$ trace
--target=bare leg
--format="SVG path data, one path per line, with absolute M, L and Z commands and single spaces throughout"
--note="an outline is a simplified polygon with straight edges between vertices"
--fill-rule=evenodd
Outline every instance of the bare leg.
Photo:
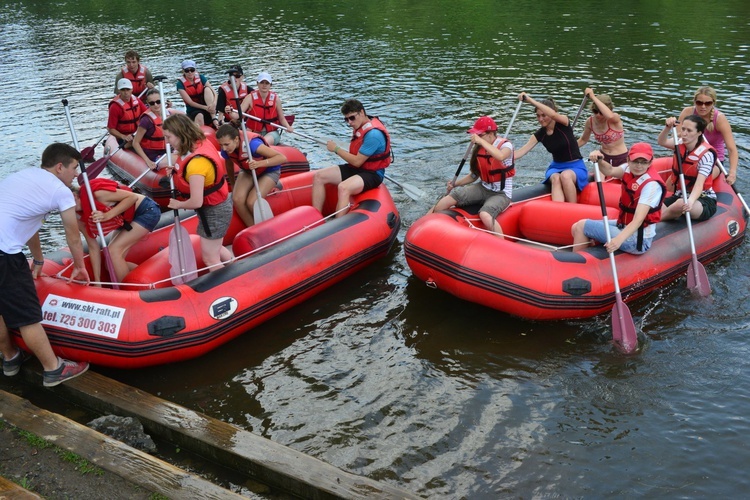
M 497 220 L 492 217 L 489 213 L 480 210 L 479 215 L 480 219 L 484 225 L 487 230 L 492 231 L 497 234 L 500 238 L 504 239 L 503 232 L 501 227 Z
M 577 177 L 575 171 L 571 170 L 566 170 L 561 173 L 561 178 L 562 188 L 564 195 L 564 201 L 571 203 L 577 203 Z
M 591 240 L 584 235 L 584 226 L 586 221 L 585 219 L 577 222 L 572 226 L 571 231 L 573 238 L 573 251 L 581 251 L 587 247 L 591 245 Z
M 564 202 L 565 198 L 563 189 L 562 184 L 561 176 L 558 172 L 550 176 L 549 181 L 551 185 L 551 200 L 558 202 Z
M 457 200 L 450 195 L 446 195 L 438 201 L 436 205 L 427 212 L 429 214 L 437 211 L 446 210 L 452 207 L 456 206 Z
M 250 226 L 254 224 L 254 220 L 252 210 L 252 204 L 248 204 L 248 196 L 253 186 L 253 182 L 252 175 L 243 171 L 241 171 L 236 180 L 232 193 L 232 197 L 234 208 L 238 215 L 246 226 Z
M 326 192 L 325 187 L 328 184 L 337 184 L 341 183 L 341 174 L 338 166 L 331 166 L 315 172 L 313 179 L 312 194 L 312 206 L 322 212 L 325 201 Z
M 338 200 L 336 209 L 337 213 L 336 217 L 340 217 L 346 214 L 347 211 L 342 211 L 350 204 L 351 196 L 361 193 L 364 189 L 364 180 L 358 175 L 353 175 L 353 176 L 338 184 Z

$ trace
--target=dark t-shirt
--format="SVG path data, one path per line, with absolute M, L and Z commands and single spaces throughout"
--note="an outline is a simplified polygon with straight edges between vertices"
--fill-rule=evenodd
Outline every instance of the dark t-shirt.
M 552 154 L 554 162 L 568 162 L 582 158 L 573 129 L 570 125 L 565 125 L 555 122 L 555 127 L 552 135 L 548 135 L 546 128 L 542 127 L 535 132 L 534 137 Z

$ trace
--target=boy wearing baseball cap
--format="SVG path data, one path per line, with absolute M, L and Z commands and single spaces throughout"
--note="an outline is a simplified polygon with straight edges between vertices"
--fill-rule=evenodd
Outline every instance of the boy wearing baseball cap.
M 611 253 L 619 249 L 630 254 L 642 254 L 648 250 L 656 233 L 655 224 L 660 221 L 662 202 L 666 193 L 666 187 L 660 175 L 653 167 L 653 149 L 648 143 L 635 143 L 629 150 L 626 165 L 615 167 L 603 160 L 603 155 L 599 150 L 591 152 L 589 160 L 598 163 L 599 168 L 604 175 L 622 179 L 620 203 L 620 211 L 617 221 L 610 221 L 611 240 L 608 244 L 603 220 L 584 219 L 577 222 L 571 227 L 574 240 L 574 251 L 580 251 L 591 244 L 591 240 L 604 244 L 607 251 Z

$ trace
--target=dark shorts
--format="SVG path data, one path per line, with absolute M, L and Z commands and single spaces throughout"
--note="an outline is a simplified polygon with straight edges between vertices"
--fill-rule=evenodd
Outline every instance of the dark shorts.
M 625 152 L 618 155 L 609 155 L 605 153 L 602 153 L 605 161 L 609 163 L 613 166 L 618 166 L 622 165 L 627 164 L 628 156 L 628 151 Z
M 363 180 L 364 184 L 364 191 L 376 188 L 383 182 L 384 176 L 384 171 L 383 169 L 375 171 L 367 170 L 360 168 L 355 168 L 348 164 L 339 165 L 342 181 L 356 175 L 360 176 Z
M 213 240 L 223 238 L 227 232 L 231 221 L 233 206 L 231 195 L 223 202 L 216 205 L 203 207 L 199 208 L 199 224 L 197 230 L 198 235 L 204 238 Z M 207 223 L 210 230 L 210 237 L 205 229 L 204 222 Z
M 212 126 L 212 122 L 213 118 L 208 112 L 209 111 L 198 109 L 192 108 L 186 113 L 193 121 L 197 115 L 202 114 L 204 118 L 204 125 Z
M 136 223 L 145 228 L 150 232 L 155 228 L 159 221 L 161 216 L 161 211 L 159 206 L 155 201 L 150 198 L 146 197 L 141 202 L 135 212 L 133 221 L 130 223 Z
M 707 220 L 715 214 L 717 210 L 717 203 L 716 198 L 703 195 L 696 200 L 702 205 L 703 209 L 700 217 L 693 220 L 700 221 Z M 670 206 L 678 200 L 682 199 L 682 195 L 673 195 L 664 199 L 664 206 Z
M 9 254 L 0 251 L 0 295 L 0 314 L 9 328 L 17 328 L 41 322 L 42 318 L 42 311 L 29 264 L 23 253 Z

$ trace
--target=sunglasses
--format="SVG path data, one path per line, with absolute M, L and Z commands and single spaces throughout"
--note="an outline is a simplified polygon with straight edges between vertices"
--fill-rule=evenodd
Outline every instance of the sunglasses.
M 714 104 L 714 101 L 705 101 L 695 100 L 695 104 L 698 106 L 710 106 Z
M 593 109 L 591 110 L 592 114 L 600 114 L 601 112 L 597 109 Z
M 644 159 L 640 158 L 642 159 L 631 160 L 627 160 L 631 163 L 639 165 L 646 165 L 650 163 L 650 161 L 645 159 Z
M 152 106 L 153 105 L 160 105 L 162 101 L 160 100 L 157 100 L 153 101 L 149 101 L 148 104 Z
M 356 113 L 355 115 L 345 116 L 344 119 L 345 122 L 354 122 L 357 117 Z
M 183 70 L 185 71 L 183 72 L 188 73 L 197 71 L 194 69 L 196 68 L 187 68 Z

